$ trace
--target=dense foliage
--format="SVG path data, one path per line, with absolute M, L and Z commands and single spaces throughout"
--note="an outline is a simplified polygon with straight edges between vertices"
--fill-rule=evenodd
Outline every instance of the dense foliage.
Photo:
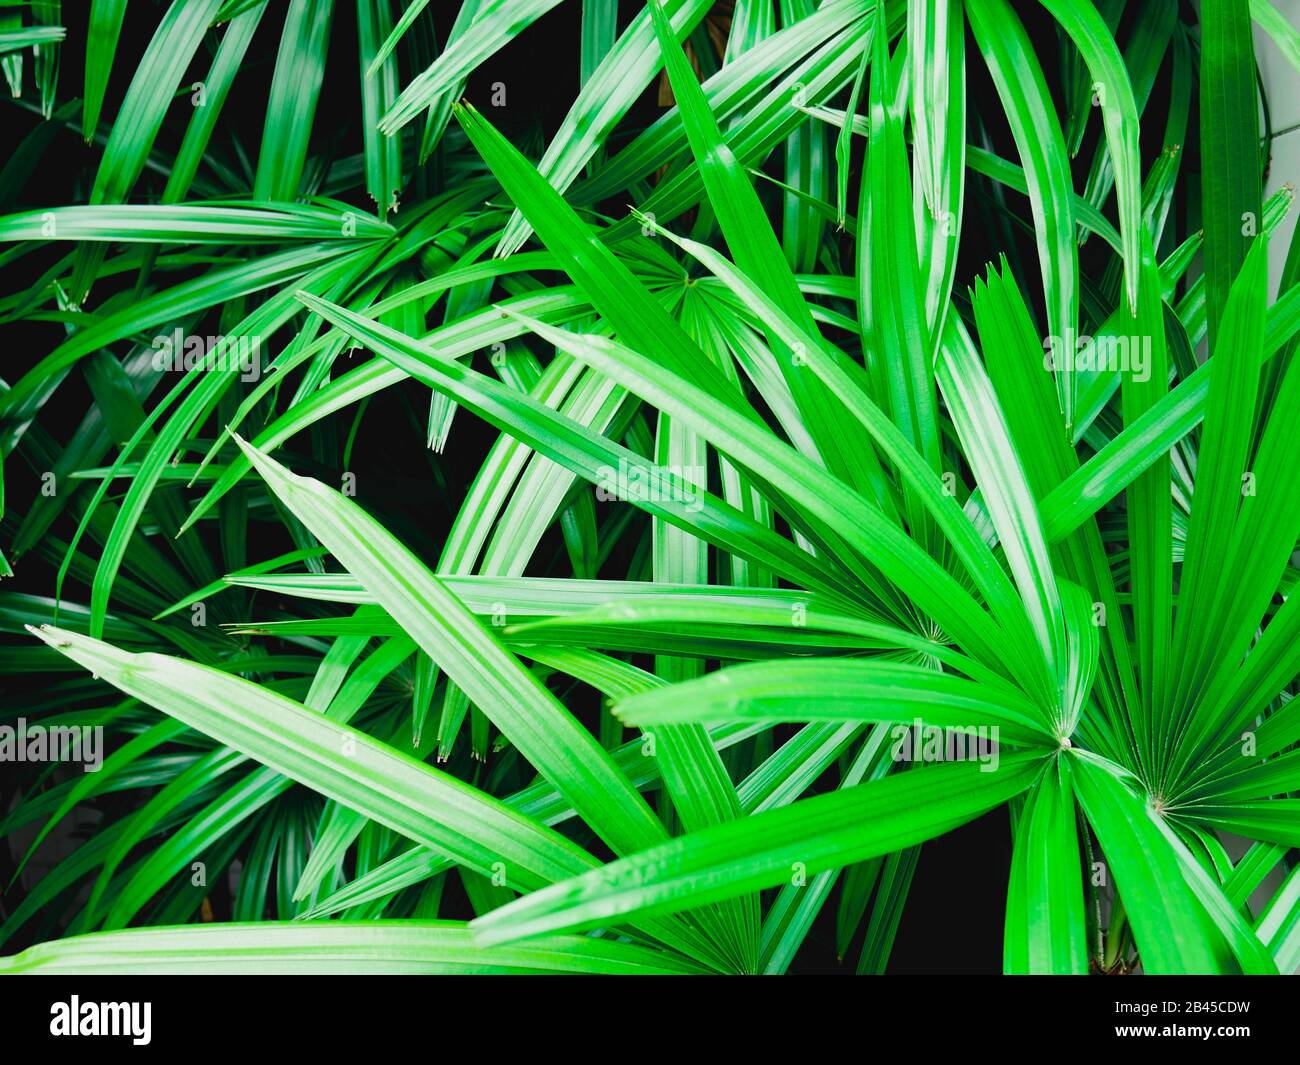
M 1008 810 L 1012 861 L 999 873 L 1006 972 L 1278 972 L 1300 967 L 1300 728 L 1300 603 L 1291 559 L 1300 529 L 1300 256 L 1292 245 L 1277 300 L 1269 304 L 1268 245 L 1293 196 L 1262 197 L 1270 140 L 1261 123 L 1252 22 L 1297 66 L 1300 36 L 1267 1 L 951 0 L 463 0 L 191 0 L 48 2 L 0 5 L 0 67 L 16 99 L 2 104 L 13 149 L 0 174 L 0 318 L 9 337 L 0 384 L 0 571 L 0 828 L 11 863 L 0 908 L 1 971 L 381 971 L 782 972 L 837 955 L 858 972 L 884 972 L 926 843 L 998 809 Z

